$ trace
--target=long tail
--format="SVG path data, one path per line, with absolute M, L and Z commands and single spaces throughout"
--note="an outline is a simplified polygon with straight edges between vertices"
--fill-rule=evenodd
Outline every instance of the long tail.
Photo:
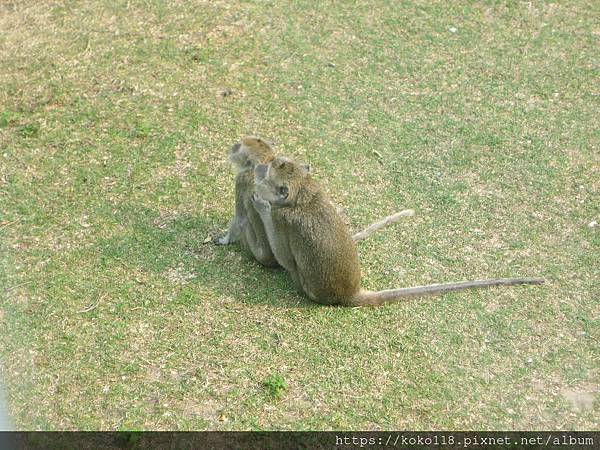
M 397 301 L 407 298 L 428 295 L 442 294 L 449 292 L 469 289 L 503 285 L 505 286 L 520 285 L 540 285 L 546 281 L 542 278 L 509 278 L 507 279 L 495 279 L 477 280 L 449 283 L 435 284 L 406 288 L 377 291 L 371 291 L 361 290 L 352 300 L 350 306 L 377 306 L 388 302 Z
M 386 217 L 372 224 L 362 231 L 357 233 L 352 236 L 353 241 L 357 242 L 366 238 L 376 231 L 390 224 L 397 222 L 400 218 L 414 215 L 414 210 L 408 209 L 396 213 Z

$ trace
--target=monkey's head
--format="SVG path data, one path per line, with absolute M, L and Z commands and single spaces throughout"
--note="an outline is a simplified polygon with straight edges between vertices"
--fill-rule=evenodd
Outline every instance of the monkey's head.
M 298 194 L 305 181 L 310 175 L 310 166 L 299 164 L 286 157 L 282 156 L 274 159 L 267 165 L 263 164 L 256 165 L 254 170 L 255 178 L 255 189 L 257 194 L 263 199 L 275 206 L 280 207 L 294 205 L 297 200 Z
M 271 144 L 262 138 L 254 136 L 243 136 L 240 141 L 231 147 L 229 155 L 229 160 L 237 172 L 248 169 L 252 169 L 258 164 L 267 163 L 274 158 L 275 155 Z

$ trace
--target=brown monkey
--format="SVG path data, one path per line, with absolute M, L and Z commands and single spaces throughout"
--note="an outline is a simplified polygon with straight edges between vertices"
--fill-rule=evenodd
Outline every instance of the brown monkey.
M 254 192 L 254 169 L 257 164 L 267 163 L 272 160 L 275 156 L 272 146 L 260 137 L 250 136 L 244 136 L 239 143 L 234 144 L 230 150 L 229 159 L 237 173 L 235 180 L 235 212 L 225 236 L 217 240 L 218 244 L 225 245 L 239 241 L 242 247 L 251 253 L 259 263 L 267 267 L 277 267 L 278 264 L 271 251 L 269 243 L 261 218 L 254 208 L 252 201 L 252 196 Z
M 234 144 L 230 150 L 229 159 L 237 173 L 235 180 L 235 214 L 231 221 L 226 235 L 215 242 L 221 245 L 226 245 L 239 241 L 242 247 L 251 253 L 260 264 L 269 267 L 277 267 L 278 264 L 272 253 L 261 219 L 252 204 L 251 199 L 254 192 L 254 169 L 257 164 L 267 163 L 276 157 L 271 144 L 259 137 L 253 136 L 244 136 L 239 143 Z M 353 236 L 354 241 L 362 240 L 381 228 L 397 221 L 402 217 L 414 214 L 413 210 L 405 210 L 384 218 L 374 223 L 362 231 Z M 303 166 L 306 170 L 310 170 L 308 166 Z
M 361 289 L 360 280 L 361 275 L 356 247 L 345 225 L 332 206 L 327 196 L 321 188 L 301 166 L 284 157 L 278 157 L 267 164 L 257 165 L 255 169 L 256 194 L 253 198 L 253 202 L 262 219 L 273 252 L 277 260 L 290 274 L 294 281 L 312 300 L 322 304 L 350 306 L 379 305 L 409 297 L 431 294 L 436 294 L 471 288 L 497 285 L 542 284 L 545 280 L 537 278 L 496 279 L 459 282 L 373 292 Z

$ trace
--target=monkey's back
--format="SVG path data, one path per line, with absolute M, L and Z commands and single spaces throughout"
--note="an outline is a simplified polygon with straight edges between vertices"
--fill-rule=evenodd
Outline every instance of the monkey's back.
M 324 304 L 343 304 L 353 297 L 360 289 L 360 269 L 356 247 L 345 224 L 339 216 L 326 196 L 320 189 L 316 189 L 316 193 L 309 202 L 290 208 L 283 208 L 272 215 L 274 223 L 279 222 L 280 231 L 287 228 L 289 248 L 294 257 L 299 279 L 306 294 L 315 301 Z M 281 225 L 283 221 L 287 224 L 284 229 Z

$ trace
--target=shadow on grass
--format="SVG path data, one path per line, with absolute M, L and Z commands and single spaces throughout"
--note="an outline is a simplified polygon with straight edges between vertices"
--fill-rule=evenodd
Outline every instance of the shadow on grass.
M 181 301 L 197 301 L 197 295 L 204 287 L 221 297 L 230 297 L 243 302 L 281 307 L 309 308 L 318 307 L 296 291 L 287 273 L 282 269 L 268 269 L 259 264 L 237 244 L 219 246 L 206 240 L 225 232 L 227 224 L 210 212 L 199 216 L 180 214 L 165 217 L 153 210 L 146 208 L 121 206 L 117 214 L 124 229 L 120 234 L 97 240 L 97 246 L 101 267 L 108 268 L 118 263 L 133 272 L 149 272 L 164 275 L 166 284 L 182 282 L 178 294 Z

